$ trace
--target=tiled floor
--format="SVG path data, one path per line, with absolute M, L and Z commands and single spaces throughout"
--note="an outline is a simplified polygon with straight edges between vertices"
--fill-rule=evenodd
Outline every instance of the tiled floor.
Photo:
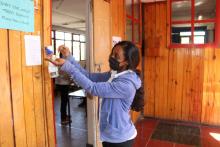
M 136 139 L 135 140 L 134 147 L 220 147 L 220 127 L 215 127 L 205 126 L 187 123 L 170 122 L 168 121 L 159 120 L 147 118 L 137 122 L 136 127 L 138 131 L 138 135 Z
M 57 147 L 86 147 L 87 139 L 87 122 L 84 108 L 78 107 L 78 104 L 83 100 L 79 99 L 70 99 L 71 105 L 70 107 L 71 109 L 72 120 L 71 127 L 67 126 L 62 126 L 60 123 L 60 97 L 58 93 L 55 98 L 55 109 L 56 125 Z

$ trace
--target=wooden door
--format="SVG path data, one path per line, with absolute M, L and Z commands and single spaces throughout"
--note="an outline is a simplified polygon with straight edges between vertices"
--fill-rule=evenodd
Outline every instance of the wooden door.
M 1 118 L 0 125 L 0 146 L 3 147 L 39 147 L 37 146 L 46 147 L 48 146 L 55 147 L 55 137 L 54 120 L 53 116 L 51 80 L 48 73 L 47 63 L 44 61 L 44 57 L 42 57 L 42 65 L 34 66 L 26 66 L 24 38 L 25 35 L 39 35 L 41 38 L 42 56 L 44 54 L 44 46 L 50 45 L 50 31 L 51 23 L 50 19 L 51 13 L 50 9 L 51 1 L 47 0 L 34 0 L 34 33 L 27 33 L 19 31 L 0 29 L 0 39 L 1 41 L 0 46 L 1 58 L 0 63 L 1 67 L 0 78 L 0 91 L 1 95 L 0 102 L 0 114 Z

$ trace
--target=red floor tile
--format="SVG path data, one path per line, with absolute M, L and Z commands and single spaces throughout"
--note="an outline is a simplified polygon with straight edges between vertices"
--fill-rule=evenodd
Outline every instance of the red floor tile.
M 193 146 L 181 144 L 159 140 L 151 139 L 153 132 L 160 121 L 160 120 L 149 119 L 145 119 L 140 121 L 136 124 L 136 126 L 138 133 L 137 138 L 136 136 L 135 142 L 133 147 L 193 147 Z M 199 127 L 201 131 L 200 130 L 201 140 L 201 147 L 220 147 L 220 127 L 201 126 L 200 125 L 192 124 L 193 127 L 194 125 Z M 191 126 L 192 125 L 187 123 L 183 123 L 179 122 L 181 123 L 176 123 L 179 124 L 188 126 Z M 173 122 L 169 123 L 172 124 L 172 123 Z M 216 134 L 217 136 L 217 137 L 215 136 Z
M 137 129 L 137 136 L 135 140 L 134 145 L 133 147 L 144 147 L 150 138 L 153 132 L 153 129 L 149 129 L 141 127 L 141 130 L 138 126 Z
M 150 127 L 150 129 L 147 127 L 145 127 L 144 122 L 140 122 L 142 123 L 138 122 L 140 123 L 136 124 L 137 134 L 137 136 L 134 143 L 133 147 L 145 147 L 147 142 L 149 141 L 150 137 L 151 137 L 154 130 L 155 129 L 151 129 Z
M 201 126 L 201 136 L 204 137 L 209 137 L 210 135 L 210 133 L 215 133 L 220 134 L 220 128 L 214 127 L 205 126 Z
M 146 144 L 148 140 L 146 139 L 141 139 L 140 137 L 135 139 L 133 147 L 145 147 Z
M 143 122 L 144 127 L 150 129 L 155 129 L 158 123 L 158 120 L 150 119 L 145 119 Z
M 156 140 L 152 140 L 152 139 L 147 143 L 146 147 L 174 147 L 174 143 L 164 141 Z
M 194 147 L 194 146 L 182 144 L 175 144 L 174 147 Z
M 211 127 L 207 126 L 201 126 L 201 139 L 202 147 L 220 147 L 220 140 L 219 140 L 220 138 L 219 138 L 215 138 L 215 135 L 217 135 L 217 137 L 219 137 L 220 135 L 220 128 Z
M 143 128 L 141 133 L 138 133 L 141 135 L 141 139 L 142 138 L 148 139 L 152 136 L 154 129 Z
M 155 120 L 151 120 L 145 119 L 147 120 L 143 120 L 137 123 L 139 124 L 136 124 L 136 127 L 138 134 L 137 138 L 140 137 L 143 139 L 149 139 L 151 136 L 153 132 L 155 127 L 156 127 L 157 123 L 157 121 Z
M 220 147 L 220 142 L 211 137 L 207 137 L 209 138 L 201 138 L 201 141 L 202 147 Z

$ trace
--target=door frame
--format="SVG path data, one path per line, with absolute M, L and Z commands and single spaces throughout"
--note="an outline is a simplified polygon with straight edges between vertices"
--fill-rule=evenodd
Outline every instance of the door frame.
M 86 69 L 90 72 L 95 72 L 94 59 L 94 48 L 93 27 L 93 0 L 86 0 L 86 41 Z M 97 140 L 98 117 L 97 113 L 98 107 L 98 100 L 96 97 L 92 97 L 92 99 L 89 99 L 87 96 L 87 130 L 88 128 L 87 136 L 88 134 L 87 142 L 87 146 L 91 146 L 96 147 L 98 138 Z

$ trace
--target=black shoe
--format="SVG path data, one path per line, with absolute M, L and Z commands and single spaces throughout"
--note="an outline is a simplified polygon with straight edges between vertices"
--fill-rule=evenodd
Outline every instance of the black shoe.
M 86 101 L 84 100 L 77 106 L 80 107 L 85 107 L 86 103 Z
M 66 119 L 67 117 L 70 121 L 71 119 L 71 115 L 66 115 Z
M 61 125 L 66 125 L 72 123 L 72 119 L 71 121 L 70 116 L 66 116 L 66 118 L 62 119 L 61 120 Z

